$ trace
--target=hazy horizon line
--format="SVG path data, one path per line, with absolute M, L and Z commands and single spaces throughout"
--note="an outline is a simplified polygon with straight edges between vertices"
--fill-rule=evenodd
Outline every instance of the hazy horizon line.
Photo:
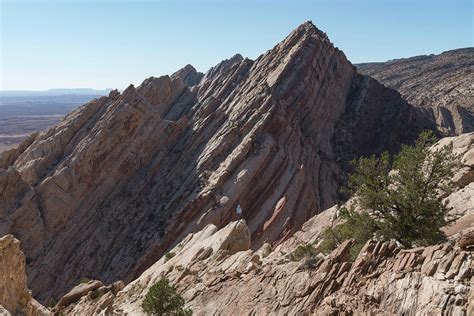
M 112 87 L 101 88 L 93 87 L 57 87 L 45 89 L 26 88 L 16 89 L 2 89 L 0 85 L 0 92 L 40 92 L 46 92 L 58 90 L 83 90 L 104 91 L 108 91 L 117 90 L 122 91 L 130 85 L 138 85 L 134 83 L 129 81 L 124 88 Z M 377 61 L 352 62 L 348 59 L 351 64 L 356 65 L 368 64 L 375 63 L 383 63 L 412 58 L 427 56 L 436 56 L 445 53 L 459 50 L 470 49 L 474 48 L 474 46 L 467 46 L 465 47 L 460 47 L 446 50 L 436 53 L 427 53 L 418 55 L 408 56 L 399 57 L 387 60 Z M 217 65 L 226 59 L 218 61 L 214 66 L 212 66 L 204 72 L 197 70 L 195 66 L 190 64 L 195 68 L 197 72 L 207 73 L 211 68 Z M 163 74 L 155 76 L 145 76 L 142 81 L 150 77 L 170 76 L 173 74 Z M 177 71 L 185 66 L 177 69 Z M 234 56 L 239 53 L 235 53 Z M 249 58 L 247 57 L 244 56 L 244 58 Z M 264 53 L 260 54 L 263 55 Z M 230 58 L 233 56 L 228 57 Z

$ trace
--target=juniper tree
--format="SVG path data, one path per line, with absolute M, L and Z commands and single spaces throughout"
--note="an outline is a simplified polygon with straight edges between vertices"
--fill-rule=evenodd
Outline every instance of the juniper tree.
M 340 213 L 347 223 L 344 227 L 329 229 L 324 235 L 326 247 L 331 247 L 330 243 L 338 242 L 330 235 L 338 232 L 342 239 L 355 238 L 359 247 L 373 236 L 383 240 L 394 239 L 401 243 L 404 247 L 423 246 L 434 244 L 444 240 L 445 236 L 441 228 L 448 225 L 458 218 L 458 214 L 452 214 L 451 209 L 443 199 L 453 191 L 453 185 L 452 178 L 459 165 L 459 157 L 453 153 L 450 146 L 434 149 L 430 147 L 437 141 L 432 132 L 426 131 L 421 133 L 414 146 L 403 145 L 399 153 L 393 157 L 386 151 L 379 157 L 360 158 L 352 162 L 355 170 L 349 177 L 349 191 L 354 195 L 355 203 L 361 211 L 357 212 L 345 209 Z
M 149 289 L 142 304 L 142 308 L 148 315 L 167 316 L 188 316 L 192 315 L 192 310 L 183 308 L 185 303 L 184 299 L 176 292 L 176 290 L 169 282 L 166 278 L 162 278 Z

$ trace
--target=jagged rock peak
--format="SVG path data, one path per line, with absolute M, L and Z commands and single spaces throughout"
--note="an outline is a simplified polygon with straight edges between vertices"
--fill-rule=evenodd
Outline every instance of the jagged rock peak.
M 159 84 L 160 82 L 164 80 L 169 79 L 169 77 L 168 75 L 164 75 L 159 77 L 151 76 L 143 80 L 143 82 L 138 86 L 138 90 L 146 86 Z M 134 85 L 129 85 L 132 86 Z
M 306 21 L 295 29 L 292 33 L 292 34 L 297 33 L 301 34 L 302 33 L 313 35 L 316 35 L 324 39 L 329 40 L 329 39 L 326 33 L 317 28 L 312 22 L 313 21 Z
M 235 55 L 228 59 L 226 59 L 222 61 L 215 66 L 209 69 L 204 76 L 204 79 L 210 78 L 222 73 L 223 73 L 234 65 L 237 64 L 241 63 L 244 59 L 241 54 L 235 54 Z
M 136 94 L 136 89 L 134 85 L 132 84 L 131 84 L 123 91 L 122 96 L 123 97 L 124 97 L 128 96 L 132 94 Z
M 189 64 L 186 65 L 182 68 L 179 70 L 178 71 L 184 70 L 188 71 L 197 72 L 197 71 L 193 65 Z
M 204 75 L 203 73 L 197 71 L 192 65 L 188 64 L 186 66 L 180 69 L 171 75 L 171 79 L 177 78 L 181 78 L 182 81 L 188 86 L 193 86 L 198 84 Z
M 225 62 L 233 64 L 234 63 L 240 62 L 244 59 L 242 55 L 238 53 L 234 55 L 231 58 L 223 60 L 221 63 L 227 63 Z
M 120 92 L 116 89 L 112 90 L 111 90 L 108 96 L 109 98 L 114 99 L 120 95 Z
M 130 84 L 123 92 L 120 96 L 119 99 L 123 104 L 124 105 L 134 105 L 140 101 L 143 101 L 143 96 L 139 94 L 136 87 L 132 84 Z M 142 87 L 143 83 L 142 85 L 138 88 Z
M 171 77 L 167 75 L 156 78 L 157 77 L 150 77 L 144 80 L 142 84 L 137 88 L 138 94 L 144 97 L 149 103 L 154 105 L 162 114 L 167 112 L 169 109 L 169 107 L 173 101 L 186 87 L 182 77 Z
M 300 46 L 302 45 L 297 43 L 301 42 L 305 42 L 308 40 L 316 44 L 327 43 L 331 43 L 326 33 L 318 29 L 311 21 L 307 21 L 299 26 L 295 29 L 280 43 L 277 46 L 289 48 L 292 48 L 296 46 Z
M 238 53 L 236 54 L 229 59 L 230 61 L 239 62 L 243 60 L 244 59 L 242 55 Z

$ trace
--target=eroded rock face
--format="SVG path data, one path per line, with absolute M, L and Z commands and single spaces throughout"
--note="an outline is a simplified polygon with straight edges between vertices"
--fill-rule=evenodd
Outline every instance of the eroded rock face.
M 358 64 L 357 69 L 362 73 L 373 77 L 389 87 L 398 90 L 407 101 L 416 106 L 422 107 L 419 114 L 435 119 L 442 133 L 449 135 L 474 132 L 474 89 L 472 85 L 474 78 L 474 48 L 465 48 L 445 52 L 438 55 L 420 56 L 394 60 L 383 63 L 374 63 Z
M 474 132 L 472 133 L 468 133 L 455 137 L 446 137 L 440 140 L 433 148 L 436 149 L 446 146 L 448 146 L 452 148 L 453 153 L 459 156 L 461 164 L 462 164 L 461 168 L 455 176 L 453 180 L 456 186 L 462 188 L 471 183 L 474 182 Z
M 27 279 L 25 269 L 25 258 L 20 249 L 20 242 L 11 235 L 7 235 L 0 238 L 0 315 L 15 315 L 20 314 L 29 316 L 44 315 L 52 314 L 32 298 L 31 293 L 27 287 Z
M 235 208 L 240 203 L 251 235 L 251 250 L 265 245 L 276 246 L 298 231 L 308 218 L 337 203 L 339 185 L 344 178 L 348 160 L 357 156 L 397 150 L 401 143 L 412 141 L 421 129 L 435 126 L 433 121 L 419 121 L 415 110 L 394 91 L 365 76 L 359 75 L 340 50 L 334 47 L 325 34 L 308 22 L 296 29 L 283 41 L 254 61 L 237 55 L 219 64 L 203 76 L 188 66 L 173 75 L 147 79 L 137 88 L 130 86 L 122 93 L 114 91 L 107 97 L 96 99 L 74 111 L 55 127 L 38 135 L 22 145 L 21 150 L 1 157 L 0 189 L 12 181 L 19 185 L 0 197 L 0 234 L 13 233 L 21 239 L 29 264 L 29 285 L 40 300 L 58 299 L 83 278 L 96 279 L 108 284 L 120 278 L 128 283 L 139 276 L 186 236 L 213 224 L 218 230 L 236 218 Z
M 452 148 L 453 152 L 459 156 L 461 164 L 460 170 L 455 175 L 453 180 L 456 187 L 456 190 L 445 199 L 456 214 L 459 214 L 460 218 L 452 225 L 446 228 L 446 235 L 452 235 L 471 228 L 474 230 L 474 133 L 468 133 L 455 137 L 447 137 L 440 140 L 433 148 L 436 149 L 440 148 L 444 146 L 448 146 Z

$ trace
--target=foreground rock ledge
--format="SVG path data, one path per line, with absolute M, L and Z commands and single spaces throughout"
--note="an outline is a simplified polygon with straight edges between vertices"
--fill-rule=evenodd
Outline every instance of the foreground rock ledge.
M 255 314 L 292 315 L 304 313 L 319 314 L 343 314 L 388 315 L 395 314 L 416 315 L 468 315 L 473 313 L 472 268 L 472 250 L 462 249 L 453 241 L 443 244 L 407 250 L 400 249 L 395 242 L 368 241 L 354 263 L 348 260 L 351 240 L 347 241 L 327 257 L 317 256 L 312 263 L 305 261 L 297 262 L 289 261 L 285 254 L 295 249 L 295 244 L 313 241 L 319 237 L 320 227 L 303 231 L 272 251 L 268 243 L 256 251 L 249 250 L 249 233 L 244 221 L 236 221 L 219 230 L 213 225 L 209 225 L 199 232 L 188 236 L 172 250 L 174 256 L 168 260 L 162 258 L 138 278 L 116 294 L 107 293 L 97 299 L 91 299 L 85 295 L 77 304 L 70 305 L 62 311 L 69 315 L 89 315 L 100 313 L 122 315 L 142 315 L 141 304 L 150 286 L 165 275 L 178 289 L 195 315 L 238 315 Z M 336 210 L 333 208 L 311 219 L 312 223 L 328 222 Z
M 334 207 L 314 217 L 297 234 L 273 250 L 268 243 L 256 251 L 250 250 L 250 232 L 244 220 L 232 222 L 219 231 L 214 225 L 209 225 L 199 232 L 189 235 L 172 249 L 173 257 L 169 259 L 162 258 L 135 280 L 125 287 L 120 281 L 108 286 L 94 280 L 78 285 L 62 298 L 53 310 L 55 314 L 70 315 L 142 315 L 141 303 L 150 286 L 165 275 L 178 289 L 195 315 L 222 314 L 295 314 L 308 313 L 321 315 L 334 314 L 347 314 L 386 315 L 402 313 L 408 315 L 470 315 L 473 311 L 472 271 L 473 267 L 473 230 L 464 231 L 460 238 L 443 244 L 407 250 L 400 249 L 395 242 L 368 241 L 354 262 L 348 261 L 351 239 L 345 242 L 326 257 L 319 255 L 312 259 L 295 262 L 287 259 L 287 254 L 303 243 L 312 243 L 319 239 L 322 229 L 333 220 L 338 207 Z M 24 257 L 20 249 L 20 242 L 10 235 L 0 238 L 0 282 L 0 314 L 51 315 L 49 311 L 35 301 L 26 287 Z

